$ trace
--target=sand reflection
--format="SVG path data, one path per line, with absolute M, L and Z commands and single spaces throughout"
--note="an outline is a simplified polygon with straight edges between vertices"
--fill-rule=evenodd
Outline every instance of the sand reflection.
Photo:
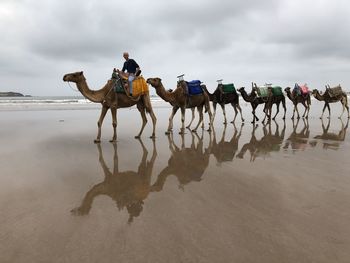
M 240 151 L 237 155 L 237 157 L 242 159 L 248 150 L 250 154 L 250 161 L 253 162 L 259 157 L 265 158 L 270 156 L 270 152 L 279 152 L 285 136 L 286 125 L 284 120 L 283 123 L 283 127 L 281 132 L 280 132 L 278 123 L 276 121 L 272 121 L 275 123 L 275 130 L 276 131 L 272 132 L 272 125 L 270 121 L 262 126 L 263 136 L 259 139 L 257 139 L 255 134 L 257 129 L 258 129 L 258 125 L 254 125 L 252 128 L 251 138 L 249 142 L 243 145 Z
M 190 147 L 186 147 L 185 142 L 185 137 L 183 133 L 181 136 L 181 147 L 178 147 L 175 143 L 173 139 L 173 135 L 169 133 L 168 137 L 169 149 L 171 153 L 171 156 L 168 161 L 168 165 L 161 171 L 157 177 L 157 179 L 153 186 L 155 188 L 159 191 L 162 190 L 165 183 L 167 179 L 170 175 L 174 175 L 177 179 L 179 183 L 179 188 L 184 189 L 185 185 L 189 184 L 191 182 L 200 182 L 205 171 L 209 164 L 210 151 L 208 149 L 204 150 L 203 147 L 203 132 L 200 138 L 196 132 L 192 132 L 191 135 L 192 141 Z

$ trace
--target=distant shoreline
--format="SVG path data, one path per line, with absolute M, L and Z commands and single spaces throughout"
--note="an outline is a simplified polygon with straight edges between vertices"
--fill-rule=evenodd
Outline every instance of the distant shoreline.
M 0 92 L 0 97 L 32 97 L 29 95 L 24 95 L 20 93 L 16 92 Z

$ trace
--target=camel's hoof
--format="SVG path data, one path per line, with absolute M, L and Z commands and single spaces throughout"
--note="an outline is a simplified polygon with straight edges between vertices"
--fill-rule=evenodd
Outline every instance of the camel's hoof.
M 227 122 L 223 122 L 223 124 L 227 124 Z
M 133 137 L 136 139 L 139 139 L 140 137 L 140 135 L 138 135 Z
M 167 135 L 171 134 L 171 131 L 166 131 L 165 134 Z
M 148 138 L 155 139 L 157 137 L 154 135 L 152 135 Z
M 111 139 L 113 140 L 109 140 L 109 142 L 113 143 L 118 141 L 115 139 Z
M 195 129 L 190 130 L 193 132 L 197 132 L 197 130 Z
M 95 138 L 94 143 L 100 143 L 102 141 L 100 139 L 96 139 Z

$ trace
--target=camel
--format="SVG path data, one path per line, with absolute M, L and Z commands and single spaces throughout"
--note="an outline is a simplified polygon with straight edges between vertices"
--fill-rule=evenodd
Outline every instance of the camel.
M 221 107 L 223 112 L 224 118 L 224 124 L 227 124 L 227 121 L 225 108 L 225 104 L 231 104 L 235 112 L 235 116 L 232 122 L 230 123 L 234 123 L 236 119 L 239 109 L 239 111 L 241 115 L 241 121 L 244 122 L 244 120 L 242 116 L 242 112 L 241 108 L 239 104 L 239 97 L 236 91 L 228 93 L 223 93 L 222 89 L 223 85 L 224 84 L 218 84 L 218 86 L 214 92 L 210 93 L 205 85 L 203 85 L 204 90 L 207 94 L 209 97 L 210 101 L 212 101 L 214 110 L 213 117 L 213 122 L 216 115 L 216 107 L 218 103 Z
M 273 104 L 276 104 L 277 108 L 277 111 L 272 120 L 275 120 L 276 117 L 279 112 L 279 106 L 281 101 L 284 109 L 284 115 L 282 119 L 285 120 L 286 110 L 285 97 L 282 92 L 282 95 L 274 95 L 272 91 L 272 87 L 268 87 L 268 95 L 267 100 L 265 104 L 265 111 L 264 109 L 269 121 L 271 118 L 272 112 L 272 108 Z M 257 92 L 258 87 L 255 82 L 253 90 L 256 92 Z
M 297 151 L 304 150 L 308 146 L 308 142 L 310 134 L 309 125 L 308 119 L 303 119 L 304 126 L 303 127 L 299 132 L 297 131 L 300 119 L 297 119 L 296 124 L 294 122 L 294 118 L 293 121 L 293 131 L 285 142 L 283 149 L 287 150 L 290 146 L 291 146 L 293 153 Z M 312 146 L 314 142 L 310 142 L 311 147 Z
M 323 148 L 326 149 L 330 148 L 331 149 L 337 150 L 340 146 L 339 142 L 343 142 L 345 139 L 348 126 L 349 122 L 349 117 L 345 126 L 341 118 L 341 128 L 338 133 L 333 133 L 328 131 L 330 127 L 330 119 L 328 119 L 328 122 L 326 127 L 324 124 L 323 119 L 321 119 L 322 125 L 322 130 L 323 130 L 322 134 L 317 135 L 313 138 L 315 139 L 319 139 L 324 140 L 323 144 Z M 331 142 L 328 141 L 333 141 Z
M 238 143 L 242 133 L 242 128 L 245 124 L 243 122 L 238 133 L 238 129 L 234 125 L 234 133 L 232 137 L 229 141 L 225 141 L 226 131 L 226 129 L 227 125 L 225 125 L 222 133 L 221 140 L 217 143 L 216 136 L 216 135 L 214 127 L 213 128 L 213 140 L 210 139 L 210 144 L 208 149 L 213 156 L 216 158 L 217 164 L 221 165 L 224 162 L 232 162 L 235 155 L 238 149 Z
M 286 87 L 288 88 L 285 88 L 285 93 L 286 91 L 287 96 L 292 102 L 294 106 L 293 114 L 291 118 L 292 119 L 294 119 L 295 112 L 297 112 L 297 118 L 299 119 L 300 117 L 299 112 L 297 106 L 298 103 L 301 103 L 305 108 L 305 110 L 302 116 L 302 117 L 307 119 L 310 110 L 311 102 L 311 97 L 309 93 L 307 95 L 297 94 L 293 91 L 292 93 L 290 87 Z
M 168 134 L 172 132 L 173 126 L 173 119 L 175 115 L 179 108 L 181 109 L 181 119 L 182 125 L 181 129 L 179 133 L 183 134 L 185 130 L 184 124 L 185 120 L 185 112 L 186 108 L 191 108 L 197 107 L 200 117 L 197 126 L 191 131 L 196 131 L 203 120 L 203 107 L 205 107 L 205 111 L 208 112 L 210 122 L 209 126 L 208 131 L 211 131 L 212 123 L 212 114 L 210 108 L 208 95 L 204 92 L 201 94 L 192 96 L 189 97 L 185 92 L 186 88 L 186 84 L 184 80 L 179 80 L 177 87 L 174 91 L 170 90 L 166 90 L 163 85 L 160 78 L 148 78 L 147 81 L 153 88 L 155 88 L 157 94 L 164 100 L 168 102 L 173 106 L 171 115 L 169 118 L 169 123 L 167 131 L 164 133 Z M 192 109 L 192 113 L 194 110 Z
M 246 102 L 250 103 L 252 108 L 253 120 L 251 123 L 255 123 L 255 121 L 259 121 L 259 118 L 256 116 L 255 111 L 258 106 L 258 105 L 267 103 L 265 102 L 267 101 L 260 97 L 257 97 L 254 91 L 252 89 L 252 92 L 248 95 L 244 87 L 241 87 L 241 88 L 237 90 L 241 93 L 241 95 Z M 265 118 L 264 116 L 263 122 L 264 122 L 266 117 L 265 109 L 264 107 Z
M 138 217 L 143 209 L 144 200 L 148 197 L 150 193 L 155 191 L 151 185 L 151 178 L 154 164 L 156 159 L 157 153 L 155 145 L 155 141 L 153 141 L 153 152 L 150 161 L 147 161 L 148 152 L 140 139 L 139 138 L 143 153 L 142 158 L 137 171 L 119 171 L 117 145 L 113 142 L 114 152 L 114 166 L 112 171 L 108 168 L 103 156 L 101 145 L 97 144 L 99 156 L 99 161 L 104 173 L 104 180 L 101 182 L 96 184 L 86 193 L 80 206 L 71 210 L 71 213 L 75 215 L 86 215 L 90 212 L 94 199 L 99 196 L 104 195 L 108 196 L 115 201 L 119 210 L 126 208 L 129 215 L 128 223 L 132 222 L 134 217 Z
M 108 80 L 104 87 L 98 90 L 91 90 L 88 85 L 84 76 L 83 72 L 82 72 L 69 73 L 64 75 L 63 81 L 68 82 L 75 82 L 78 89 L 84 97 L 93 102 L 97 103 L 101 103 L 102 107 L 101 113 L 97 124 L 98 128 L 97 138 L 93 141 L 96 143 L 100 143 L 101 139 L 101 129 L 104 118 L 108 110 L 110 109 L 112 114 L 113 136 L 110 142 L 115 142 L 117 138 L 116 134 L 117 120 L 117 108 L 123 108 L 130 107 L 136 104 L 142 118 L 142 125 L 139 134 L 134 137 L 139 139 L 141 135 L 147 122 L 145 111 L 149 113 L 151 117 L 153 125 L 153 129 L 152 133 L 151 138 L 155 138 L 155 133 L 156 117 L 153 111 L 151 103 L 149 94 L 148 92 L 136 98 L 135 99 L 125 94 L 121 93 L 115 93 L 113 89 L 114 87 L 114 80 Z
M 258 141 L 255 136 L 255 132 L 258 126 L 259 125 L 254 125 L 252 132 L 251 139 L 249 142 L 243 145 L 240 151 L 236 156 L 238 158 L 243 159 L 244 156 L 247 150 L 250 152 L 250 162 L 254 162 L 257 157 L 264 157 L 262 158 L 268 157 L 270 152 L 278 152 L 284 139 L 286 127 L 284 120 L 284 126 L 280 134 L 279 127 L 278 123 L 274 120 L 276 127 L 275 132 L 276 133 L 272 134 L 271 126 L 271 122 L 268 123 L 269 129 L 267 130 L 266 125 L 263 125 L 263 130 L 264 136 Z
M 319 91 L 316 89 L 315 88 L 312 92 L 313 96 L 318 100 L 320 101 L 324 101 L 325 104 L 324 105 L 320 119 L 322 119 L 326 108 L 327 106 L 329 113 L 328 119 L 329 118 L 331 117 L 331 113 L 329 104 L 332 103 L 338 102 L 340 101 L 342 105 L 342 114 L 337 118 L 341 118 L 344 112 L 345 108 L 347 109 L 348 117 L 349 118 L 350 118 L 349 111 L 347 96 L 348 95 L 344 92 L 343 92 L 339 95 L 335 96 L 331 96 L 328 89 L 321 95 Z
M 184 139 L 185 135 L 181 133 L 181 149 L 174 143 L 173 138 L 171 133 L 167 135 L 168 138 L 169 148 L 171 152 L 171 156 L 168 161 L 168 165 L 160 172 L 155 183 L 151 187 L 157 191 L 162 190 L 167 179 L 170 175 L 174 175 L 177 179 L 179 183 L 179 188 L 183 190 L 185 186 L 191 182 L 200 182 L 205 171 L 209 164 L 210 151 L 203 151 L 203 132 L 200 138 L 197 133 L 191 133 L 192 141 L 190 147 L 185 147 L 185 141 Z M 195 142 L 195 135 L 197 139 L 197 145 Z

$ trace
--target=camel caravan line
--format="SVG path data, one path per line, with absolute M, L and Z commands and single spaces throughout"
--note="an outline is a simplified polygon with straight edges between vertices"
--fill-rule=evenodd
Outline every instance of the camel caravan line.
M 224 124 L 227 124 L 225 105 L 230 103 L 233 108 L 235 113 L 234 119 L 230 122 L 234 124 L 239 112 L 241 121 L 244 122 L 239 101 L 240 96 L 251 105 L 253 118 L 251 122 L 254 123 L 260 119 L 255 114 L 257 106 L 263 105 L 264 118 L 262 122 L 274 120 L 279 112 L 279 107 L 281 102 L 284 110 L 283 119 L 285 119 L 286 113 L 286 95 L 293 104 L 293 111 L 292 120 L 297 113 L 297 119 L 301 118 L 297 107 L 300 102 L 305 109 L 301 117 L 307 119 L 309 114 L 311 103 L 311 94 L 318 100 L 324 102 L 321 118 L 322 118 L 327 107 L 329 114 L 328 118 L 331 118 L 330 103 L 340 102 L 342 105 L 342 112 L 339 118 L 344 114 L 345 108 L 350 119 L 347 96 L 340 85 L 332 88 L 327 84 L 326 90 L 322 93 L 316 89 L 310 91 L 306 84 L 302 85 L 295 84 L 294 88 L 286 87 L 283 92 L 282 87 L 269 84 L 259 86 L 255 83 L 252 83 L 251 93 L 247 93 L 244 87 L 237 89 L 233 83 L 222 84 L 222 80 L 217 80 L 218 84 L 214 92 L 210 93 L 205 85 L 200 80 L 184 81 L 184 75 L 179 75 L 175 90 L 165 88 L 160 77 L 144 79 L 142 75 L 136 77 L 133 83 L 133 94 L 129 95 L 127 78 L 123 75 L 113 72 L 112 76 L 102 88 L 98 90 L 91 90 L 82 71 L 64 75 L 63 80 L 66 82 L 74 82 L 81 93 L 84 97 L 92 102 L 100 103 L 102 107 L 98 123 L 98 129 L 97 136 L 94 142 L 98 144 L 101 140 L 101 127 L 106 114 L 110 109 L 112 116 L 113 136 L 111 142 L 116 142 L 117 112 L 117 108 L 127 108 L 136 105 L 142 119 L 141 129 L 135 138 L 140 138 L 147 122 L 146 112 L 151 116 L 153 128 L 150 138 L 155 138 L 155 128 L 157 119 L 153 111 L 149 93 L 149 85 L 155 89 L 157 95 L 172 106 L 172 112 L 170 116 L 166 134 L 173 132 L 173 119 L 179 108 L 181 112 L 181 123 L 180 134 L 184 134 L 185 130 L 185 113 L 186 109 L 191 109 L 192 113 L 192 118 L 187 128 L 190 128 L 195 116 L 195 109 L 197 109 L 199 116 L 198 124 L 191 131 L 195 131 L 201 126 L 204 130 L 203 110 L 208 114 L 209 120 L 209 126 L 207 131 L 211 132 L 218 103 L 222 109 L 224 117 Z M 272 118 L 272 106 L 276 103 L 277 111 Z M 213 105 L 214 112 L 212 113 L 210 105 L 210 100 Z

